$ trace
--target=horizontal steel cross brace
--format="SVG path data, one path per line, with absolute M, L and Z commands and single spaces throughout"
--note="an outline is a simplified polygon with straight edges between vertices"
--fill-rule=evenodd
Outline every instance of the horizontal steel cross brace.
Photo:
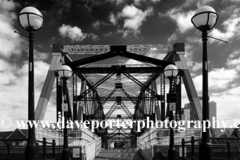
M 82 74 L 99 73 L 140 73 L 138 74 L 145 73 L 159 73 L 163 72 L 163 67 L 134 67 L 118 66 L 113 66 L 111 67 L 106 67 L 82 68 L 77 68 L 73 69 L 73 72 L 76 74 Z
M 131 101 L 144 100 L 146 101 L 147 100 L 151 101 L 152 99 L 163 100 L 164 100 L 164 95 L 159 95 L 156 97 L 157 96 L 151 97 L 139 97 L 141 98 L 137 97 L 121 97 L 121 100 L 124 101 Z M 117 99 L 117 97 L 109 97 L 111 98 L 105 97 L 98 97 L 100 98 L 94 97 L 96 98 L 92 97 L 86 97 L 79 100 L 82 101 L 91 101 L 95 100 L 106 101 L 116 101 Z

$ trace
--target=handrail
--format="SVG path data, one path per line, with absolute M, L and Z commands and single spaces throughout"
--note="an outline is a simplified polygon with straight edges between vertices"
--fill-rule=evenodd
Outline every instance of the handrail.
M 43 143 L 42 144 L 43 148 L 42 146 L 43 152 L 42 151 L 43 155 L 43 159 L 46 159 L 46 148 L 47 144 L 50 144 L 52 147 L 52 158 L 55 159 L 55 148 L 56 144 L 54 139 L 53 138 L 52 142 L 47 142 L 45 137 L 44 136 L 42 141 L 40 140 L 36 140 L 36 142 Z M 11 147 L 10 149 L 10 145 L 9 141 L 26 141 L 29 139 L 0 139 L 0 141 L 5 141 L 3 142 L 7 141 L 7 159 L 10 159 L 10 151 Z M 15 146 L 11 146 L 13 149 L 14 147 Z M 39 143 L 35 143 L 37 144 Z
M 147 142 L 142 141 L 138 141 L 137 144 L 138 148 L 140 149 L 143 154 L 144 157 L 148 160 L 152 160 L 153 156 L 153 148 L 151 144 Z M 145 144 L 142 144 L 143 143 Z
M 99 138 L 95 140 L 83 147 L 84 148 L 84 152 L 85 158 L 87 160 L 93 160 L 96 156 L 97 155 L 98 155 L 101 150 L 101 137 L 99 137 Z
M 169 143 L 169 137 L 167 135 L 169 131 L 169 129 L 163 129 L 151 128 L 146 131 L 139 137 L 141 141 L 145 141 L 150 143 L 151 145 L 155 145 L 161 143 L 161 144 L 165 144 Z M 190 139 L 192 135 L 196 136 L 201 133 L 199 129 L 190 129 L 183 132 L 178 132 L 179 133 L 175 134 L 174 139 L 176 139 L 175 142 L 175 144 L 181 144 L 181 138 L 183 137 L 187 138 L 188 136 Z M 160 136 L 159 133 L 162 133 L 167 136 Z M 178 129 L 174 129 L 175 132 L 177 132 L 177 130 Z

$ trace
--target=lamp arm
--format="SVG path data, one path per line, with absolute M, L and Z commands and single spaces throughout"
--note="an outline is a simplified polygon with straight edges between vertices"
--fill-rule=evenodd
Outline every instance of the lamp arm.
M 228 42 L 217 38 L 211 36 L 207 36 L 207 37 L 212 38 L 216 40 L 221 41 L 225 43 L 229 43 Z
M 15 30 L 14 33 L 16 33 L 26 38 L 30 38 L 29 37 Z

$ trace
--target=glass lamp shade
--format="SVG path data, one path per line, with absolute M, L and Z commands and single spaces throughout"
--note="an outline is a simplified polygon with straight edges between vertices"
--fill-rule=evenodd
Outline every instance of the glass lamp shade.
M 72 74 L 72 71 L 70 67 L 66 65 L 62 65 L 58 70 L 58 75 L 62 78 L 67 78 L 67 79 L 71 78 Z
M 177 76 L 178 72 L 178 68 L 174 65 L 170 65 L 166 66 L 164 70 L 164 74 L 166 78 L 175 78 Z
M 42 15 L 40 11 L 33 7 L 25 7 L 20 13 L 18 17 L 19 22 L 23 29 L 28 31 L 30 30 L 34 30 L 34 31 L 38 30 L 42 27 L 43 23 L 43 19 Z
M 212 30 L 215 26 L 217 22 L 218 18 L 218 16 L 216 12 L 212 7 L 208 6 L 203 6 L 197 10 L 191 20 L 193 24 L 197 29 L 202 30 Z

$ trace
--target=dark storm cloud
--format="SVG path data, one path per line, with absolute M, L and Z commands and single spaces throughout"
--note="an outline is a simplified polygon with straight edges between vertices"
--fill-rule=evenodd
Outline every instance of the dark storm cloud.
M 116 9 L 116 5 L 108 1 L 85 0 L 41 0 L 37 1 L 27 0 L 15 0 L 16 2 L 20 4 L 19 8 L 18 6 L 19 12 L 23 7 L 28 6 L 33 6 L 39 9 L 42 13 L 44 17 L 45 21 L 48 20 L 53 20 L 63 23 L 71 25 L 76 25 L 80 27 L 86 27 L 86 26 L 90 27 L 96 20 L 105 22 L 108 21 L 108 17 L 111 11 Z

